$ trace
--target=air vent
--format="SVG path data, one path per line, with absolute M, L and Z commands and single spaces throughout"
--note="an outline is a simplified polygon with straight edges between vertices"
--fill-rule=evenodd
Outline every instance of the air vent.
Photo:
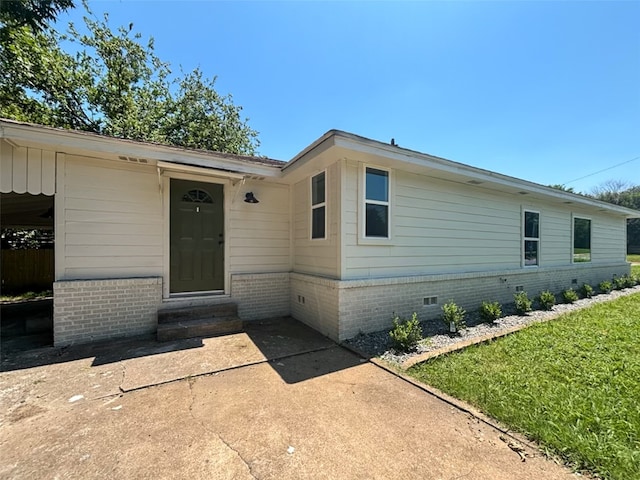
M 577 279 L 572 279 L 571 282 L 572 285 L 577 285 L 578 282 Z
M 470 180 L 466 183 L 474 185 L 479 185 L 483 183 L 482 181 L 474 180 Z
M 522 191 L 517 192 L 521 195 L 526 195 L 529 193 L 524 191 Z
M 517 285 L 519 286 L 515 286 L 515 290 L 516 292 L 520 292 L 524 291 L 524 289 L 523 285 Z
M 148 160 L 147 159 L 132 157 L 122 156 L 117 157 L 121 160 L 128 161 L 128 162 L 144 164 L 148 164 Z

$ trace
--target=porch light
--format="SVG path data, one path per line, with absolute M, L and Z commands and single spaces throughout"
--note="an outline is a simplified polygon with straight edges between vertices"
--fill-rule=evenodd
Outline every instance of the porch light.
M 254 196 L 253 192 L 248 192 L 245 194 L 245 198 L 244 202 L 248 203 L 255 204 L 259 203 L 259 200 Z

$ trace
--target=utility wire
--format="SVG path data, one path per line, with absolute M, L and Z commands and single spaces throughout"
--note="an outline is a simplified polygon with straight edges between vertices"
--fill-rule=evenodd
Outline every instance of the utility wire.
M 570 181 L 564 183 L 563 185 L 565 185 L 596 175 L 601 173 L 618 167 L 632 162 L 636 160 L 640 159 L 640 155 L 636 157 L 631 159 L 612 166 L 593 173 L 586 175 Z

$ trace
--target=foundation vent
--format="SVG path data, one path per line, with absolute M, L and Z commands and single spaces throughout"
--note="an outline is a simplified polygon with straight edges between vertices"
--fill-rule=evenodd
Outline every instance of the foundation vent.
M 428 306 L 437 305 L 438 301 L 438 297 L 436 296 L 431 296 L 429 297 L 424 297 L 423 300 L 423 306 Z
M 516 292 L 520 292 L 524 291 L 524 289 L 523 285 L 517 285 L 519 286 L 515 286 L 515 290 Z

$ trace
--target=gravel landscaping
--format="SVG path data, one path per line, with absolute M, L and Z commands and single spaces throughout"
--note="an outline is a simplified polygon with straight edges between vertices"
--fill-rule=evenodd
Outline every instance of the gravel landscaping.
M 549 320 L 568 312 L 587 307 L 594 304 L 604 302 L 635 293 L 640 293 L 640 285 L 622 290 L 615 290 L 608 294 L 600 294 L 590 298 L 581 299 L 572 304 L 556 304 L 551 311 L 535 310 L 524 316 L 517 315 L 513 304 L 502 306 L 503 316 L 493 323 L 483 323 L 477 310 L 467 311 L 465 318 L 467 328 L 458 334 L 449 334 L 445 325 L 439 318 L 432 319 L 421 322 L 424 339 L 414 351 L 407 353 L 394 351 L 390 346 L 389 329 L 366 334 L 361 334 L 344 342 L 346 344 L 372 357 L 378 357 L 393 363 L 400 364 L 414 356 L 468 340 L 473 338 L 490 334 L 498 334 L 502 331 L 511 328 Z M 561 295 L 556 295 L 557 300 L 561 300 Z

